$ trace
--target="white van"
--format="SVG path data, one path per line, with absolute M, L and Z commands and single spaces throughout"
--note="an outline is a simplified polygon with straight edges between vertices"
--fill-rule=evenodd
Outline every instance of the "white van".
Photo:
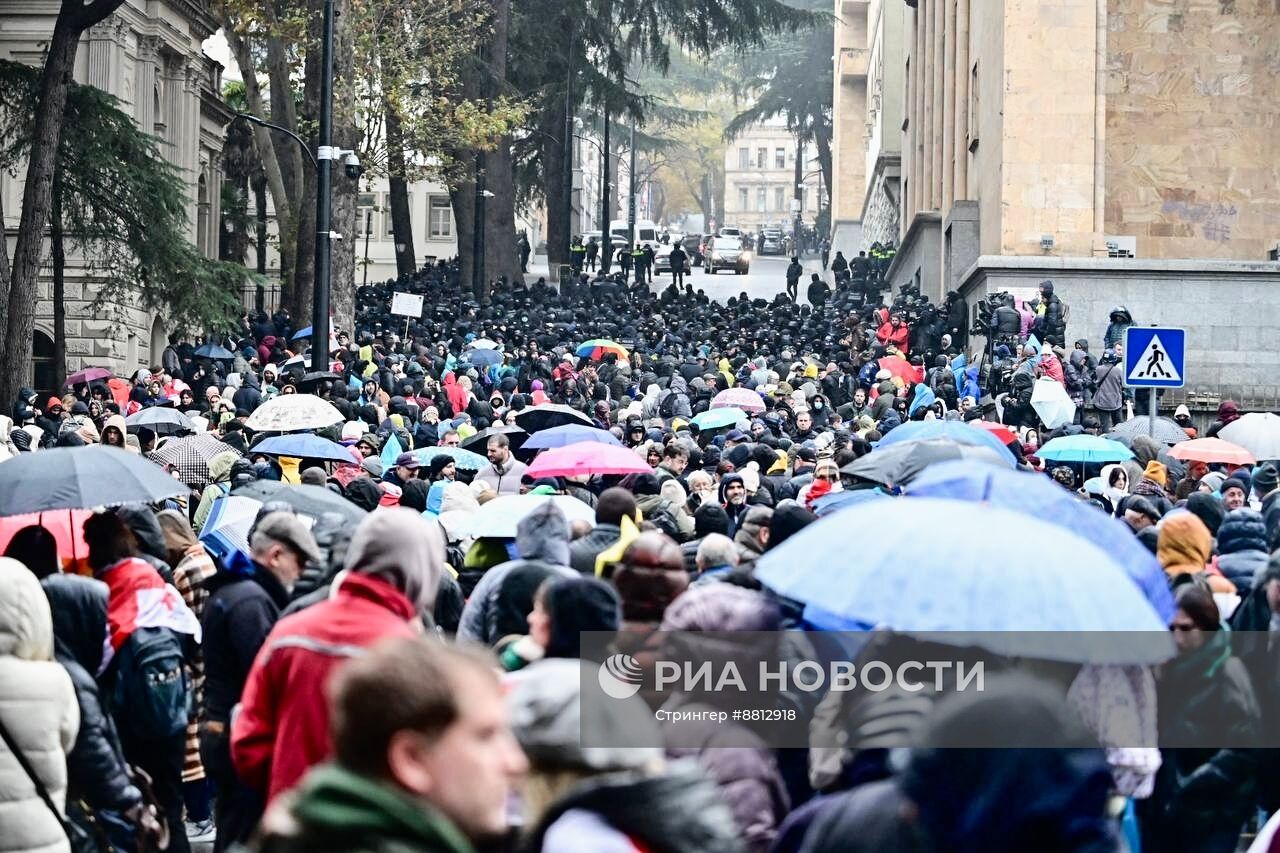
M 646 242 L 655 247 L 658 242 L 658 231 L 655 223 L 650 220 L 635 220 L 636 244 L 643 246 Z M 629 241 L 629 232 L 627 220 L 612 220 L 611 225 L 611 231 L 613 235 L 620 236 L 623 242 Z M 614 243 L 618 242 L 615 238 Z

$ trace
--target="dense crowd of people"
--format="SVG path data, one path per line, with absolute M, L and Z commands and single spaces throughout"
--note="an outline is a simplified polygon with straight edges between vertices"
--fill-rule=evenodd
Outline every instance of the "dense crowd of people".
M 936 307 L 909 289 L 882 300 L 884 258 L 847 262 L 839 276 L 806 294 L 715 303 L 690 285 L 653 290 L 601 275 L 558 289 L 543 281 L 502 283 L 477 303 L 448 262 L 359 291 L 353 328 L 333 331 L 332 362 L 313 372 L 308 337 L 286 311 L 247 314 L 220 354 L 174 335 L 151 369 L 75 382 L 54 398 L 23 390 L 0 433 L 3 458 L 97 444 L 119 447 L 169 470 L 186 492 L 157 506 L 99 507 L 67 535 L 86 547 L 75 566 L 45 516 L 7 535 L 0 578 L 0 850 L 187 850 L 195 841 L 262 850 L 781 851 L 1233 851 L 1247 829 L 1267 851 L 1280 791 L 1272 752 L 1242 748 L 1264 728 L 1280 692 L 1267 650 L 1280 639 L 1280 475 L 1275 464 L 1183 464 L 1145 433 L 1130 439 L 1131 461 L 1058 466 L 1036 455 L 1053 438 L 1107 434 L 1128 404 L 1114 369 L 1127 311 L 1117 308 L 1096 364 L 1083 336 L 1065 353 L 1067 313 L 1049 281 L 1033 304 L 1000 299 L 975 325 L 956 293 Z M 848 733 L 845 749 L 773 749 L 734 725 L 707 732 L 700 746 L 611 748 L 581 743 L 582 632 L 617 632 L 619 648 L 643 658 L 653 631 L 791 631 L 814 628 L 804 610 L 755 578 L 755 564 L 838 508 L 844 492 L 875 491 L 895 501 L 910 483 L 862 480 L 855 465 L 905 423 L 1002 424 L 1016 467 L 1045 473 L 1091 510 L 1112 516 L 1157 557 L 1172 591 L 1176 657 L 1163 666 L 1122 668 L 1138 727 L 1177 741 L 1217 724 L 1230 728 L 1222 749 L 1162 748 L 1152 741 L 1082 746 L 1097 667 L 1073 673 L 1069 703 L 1027 674 L 998 683 L 976 700 L 902 705 Z M 259 448 L 271 435 L 248 426 L 255 412 L 286 395 L 314 395 L 336 410 L 331 424 L 311 431 L 344 447 L 345 458 L 279 455 Z M 631 449 L 633 472 L 542 475 L 528 441 L 562 426 L 598 432 L 597 442 Z M 219 445 L 195 466 L 165 453 L 191 438 L 167 427 L 128 424 L 142 412 L 178 411 Z M 975 720 L 1025 733 L 1017 749 L 961 750 L 939 747 Z M 1030 387 L 1047 376 L 1079 406 L 1075 419 L 1047 427 L 1032 404 Z M 238 548 L 210 536 L 229 500 L 249 496 L 260 504 Z M 499 535 L 484 524 L 486 505 L 518 495 L 546 496 Z M 420 318 L 391 314 L 393 292 L 424 295 Z M 746 402 L 725 420 L 716 396 L 733 390 Z M 1241 416 L 1229 400 L 1208 432 L 1212 436 Z M 848 529 L 849 559 L 878 531 Z M 1254 655 L 1232 643 L 1232 631 L 1263 638 Z M 971 331 L 990 335 L 988 358 L 967 348 Z M 891 748 L 868 729 L 898 733 L 909 748 Z M 1190 412 L 1179 409 L 1175 423 L 1194 437 Z M 643 710 L 626 725 L 655 727 L 653 715 Z

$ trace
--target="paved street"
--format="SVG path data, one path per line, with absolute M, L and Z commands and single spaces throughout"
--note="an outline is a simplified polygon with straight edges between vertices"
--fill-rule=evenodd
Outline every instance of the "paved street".
M 695 267 L 685 280 L 697 290 L 703 290 L 714 300 L 722 302 L 745 291 L 750 298 L 772 299 L 776 294 L 785 290 L 785 272 L 790 257 L 781 256 L 753 257 L 748 275 L 740 276 L 723 270 L 713 275 L 706 274 L 702 267 Z M 537 255 L 530 261 L 530 275 L 533 279 L 547 274 L 547 260 L 545 255 Z M 802 301 L 809 273 L 821 270 L 820 261 L 815 258 L 804 261 L 805 275 L 800 284 Z M 670 275 L 663 274 L 655 277 L 655 286 L 660 290 L 670 282 Z

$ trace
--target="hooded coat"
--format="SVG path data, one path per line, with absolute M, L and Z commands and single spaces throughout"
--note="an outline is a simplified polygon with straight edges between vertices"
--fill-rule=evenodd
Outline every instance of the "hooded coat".
M 1171 583 L 1181 575 L 1196 575 L 1204 572 L 1212 550 L 1212 537 L 1203 522 L 1192 513 L 1175 513 L 1160 523 L 1156 555 Z M 1211 574 L 1207 579 L 1213 592 L 1234 592 L 1234 586 L 1220 575 Z
M 231 750 L 236 770 L 246 785 L 272 799 L 297 784 L 307 770 L 330 756 L 328 705 L 324 697 L 330 675 L 342 663 L 385 638 L 414 636 L 413 622 L 433 608 L 445 562 L 445 542 L 441 527 L 409 509 L 384 507 L 361 521 L 348 548 L 344 576 L 328 600 L 280 620 L 270 632 L 249 674 L 238 713 L 231 723 Z
M 35 576 L 16 560 L 0 557 L 0 720 L 59 809 L 64 809 L 68 782 L 67 755 L 72 751 L 80 723 L 79 704 L 68 672 L 54 660 L 54 642 L 50 605 Z M 40 798 L 34 784 L 9 751 L 8 746 L 0 740 L 0 844 L 6 852 L 56 853 L 70 849 L 62 825 Z
M 1260 578 L 1268 563 L 1269 553 L 1266 526 L 1261 514 L 1247 507 L 1243 507 L 1227 513 L 1220 526 L 1217 535 L 1218 558 L 1217 565 L 1222 574 L 1240 590 L 1247 590 L 1253 587 L 1256 578 Z

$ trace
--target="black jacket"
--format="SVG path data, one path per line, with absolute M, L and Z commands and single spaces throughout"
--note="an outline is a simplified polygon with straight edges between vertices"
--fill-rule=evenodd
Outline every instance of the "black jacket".
M 289 600 L 288 592 L 271 573 L 246 559 L 241 572 L 221 571 L 206 583 L 211 595 L 204 605 L 202 620 L 205 672 L 205 711 L 208 720 L 228 722 L 231 709 L 240 699 L 253 660 Z
M 100 666 L 107 630 L 107 588 L 101 582 L 78 576 L 59 574 L 44 579 L 42 583 L 52 611 L 56 658 L 70 676 L 80 708 L 80 726 L 73 749 L 68 756 L 68 803 L 82 799 L 94 810 L 106 809 L 123 813 L 139 802 L 141 794 L 128 777 L 122 748 L 110 714 L 104 706 L 97 683 L 92 674 Z
M 570 566 L 575 570 L 585 575 L 594 576 L 596 559 L 600 553 L 616 543 L 621 534 L 621 529 L 618 525 L 598 524 L 594 529 L 582 537 L 570 543 Z

